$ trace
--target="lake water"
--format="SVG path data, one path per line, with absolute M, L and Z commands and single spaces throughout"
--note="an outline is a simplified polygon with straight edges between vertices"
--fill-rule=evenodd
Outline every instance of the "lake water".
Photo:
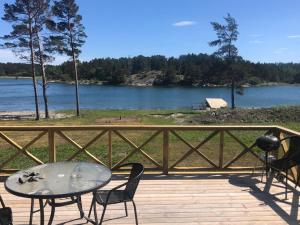
M 134 87 L 120 86 L 80 85 L 80 100 L 82 109 L 167 109 L 190 108 L 194 105 L 198 105 L 204 101 L 206 97 L 215 98 L 223 98 L 230 104 L 230 88 L 218 87 L 219 88 L 187 87 Z M 246 108 L 270 107 L 280 105 L 300 105 L 300 86 L 266 86 L 264 87 L 254 87 L 244 88 L 244 95 L 236 95 L 236 106 Z M 30 79 L 0 79 L 0 111 L 34 111 L 34 101 L 32 83 Z M 50 110 L 71 109 L 75 108 L 74 86 L 69 84 L 59 83 L 51 83 L 48 88 L 49 106 Z M 39 96 L 43 94 L 39 84 Z M 43 107 L 42 97 L 40 97 L 40 106 Z

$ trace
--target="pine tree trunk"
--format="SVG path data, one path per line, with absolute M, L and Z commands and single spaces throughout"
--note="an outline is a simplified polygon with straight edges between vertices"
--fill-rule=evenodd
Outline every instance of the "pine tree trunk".
M 234 79 L 232 79 L 231 88 L 231 108 L 234 109 L 235 109 L 235 83 Z
M 75 54 L 75 53 L 73 50 L 72 56 L 73 60 L 73 64 L 75 77 L 75 84 L 76 100 L 76 114 L 79 118 L 80 115 L 80 111 L 79 98 L 79 93 L 78 78 L 77 64 Z
M 33 39 L 32 26 L 31 22 L 29 22 L 30 36 L 30 42 L 29 44 L 31 55 L 30 57 L 31 59 L 32 77 L 34 93 L 35 101 L 36 116 L 36 120 L 39 120 L 40 118 L 39 110 L 39 106 L 37 90 L 36 78 L 35 63 L 35 59 L 34 61 L 35 55 L 33 47 Z
M 77 62 L 75 50 L 73 40 L 73 35 L 71 29 L 69 30 L 70 34 L 70 43 L 72 51 L 73 66 L 74 70 L 75 80 L 76 103 L 76 114 L 78 118 L 80 115 L 80 111 L 79 94 L 78 77 Z
M 48 119 L 49 119 L 50 115 L 49 117 L 48 102 L 48 100 L 46 92 L 47 88 L 47 81 L 46 76 L 45 65 L 43 55 L 43 51 L 38 33 L 36 34 L 37 38 L 39 51 L 39 57 L 41 69 L 42 75 L 42 83 L 43 95 L 45 111 L 45 118 Z

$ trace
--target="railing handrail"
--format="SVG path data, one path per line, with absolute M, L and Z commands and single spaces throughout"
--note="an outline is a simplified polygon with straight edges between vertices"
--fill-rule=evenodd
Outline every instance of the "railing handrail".
M 96 157 L 88 151 L 88 148 L 100 138 L 107 136 L 107 151 L 108 161 L 107 166 L 113 169 L 115 169 L 134 154 L 138 152 L 146 159 L 152 163 L 151 169 L 158 169 L 167 174 L 170 170 L 174 171 L 180 169 L 184 170 L 187 168 L 193 169 L 193 167 L 183 167 L 179 166 L 181 162 L 187 159 L 187 157 L 194 153 L 212 167 L 204 167 L 210 169 L 222 170 L 235 168 L 237 169 L 242 167 L 232 167 L 244 154 L 250 153 L 257 158 L 260 158 L 252 148 L 255 144 L 255 137 L 252 141 L 252 144 L 246 143 L 237 135 L 233 131 L 264 131 L 265 134 L 273 134 L 281 138 L 287 135 L 300 135 L 300 132 L 276 125 L 58 125 L 29 125 L 31 126 L 23 125 L 19 126 L 0 126 L 0 138 L 18 151 L 0 164 L 0 170 L 4 171 L 5 165 L 14 160 L 16 156 L 22 154 L 39 164 L 45 163 L 33 155 L 28 149 L 41 138 L 47 136 L 48 154 L 49 162 L 56 162 L 57 152 L 56 153 L 57 137 L 72 145 L 75 150 L 71 157 L 65 160 L 72 160 L 79 154 L 83 153 L 91 159 L 98 163 L 103 163 L 101 158 Z M 113 144 L 112 135 L 117 137 L 131 147 L 131 151 L 121 160 L 114 164 L 112 159 L 113 153 Z M 162 145 L 159 150 L 162 154 L 162 161 L 159 161 L 149 155 L 144 149 L 145 145 L 152 141 L 159 134 L 162 138 Z M 213 138 L 219 138 L 217 150 L 219 155 L 217 163 L 205 155 L 201 150 L 203 145 L 209 142 Z M 225 162 L 224 158 L 226 147 L 225 135 L 228 136 L 241 147 L 241 152 Z M 87 137 L 87 142 L 83 146 L 73 138 L 67 135 L 69 131 L 95 131 L 96 137 Z M 17 137 L 11 138 L 9 132 L 19 132 L 36 132 L 40 133 L 23 146 L 18 143 Z M 169 160 L 171 141 L 171 135 L 177 139 L 184 147 L 185 152 L 178 155 L 176 159 Z M 142 144 L 138 144 L 126 135 L 126 131 L 151 131 L 152 133 Z M 182 131 L 209 131 L 201 134 L 203 138 L 197 139 L 196 143 L 192 143 L 182 135 Z M 284 151 L 287 152 L 287 142 L 282 145 Z M 293 169 L 293 176 L 296 177 L 297 171 Z
M 26 130 L 35 131 L 42 131 L 51 129 L 68 130 L 79 130 L 84 129 L 82 130 L 88 129 L 92 130 L 97 129 L 95 130 L 104 129 L 122 129 L 126 130 L 145 129 L 155 130 L 160 129 L 165 129 L 186 130 L 229 130 L 227 129 L 234 130 L 257 130 L 274 129 L 278 129 L 283 130 L 289 132 L 296 132 L 280 126 L 274 125 L 246 125 L 248 126 L 242 125 L 65 125 L 61 126 L 53 125 L 46 125 L 42 126 L 38 125 L 33 125 L 27 126 L 23 125 L 21 126 L 0 126 L 0 130 L 5 131 L 28 131 Z

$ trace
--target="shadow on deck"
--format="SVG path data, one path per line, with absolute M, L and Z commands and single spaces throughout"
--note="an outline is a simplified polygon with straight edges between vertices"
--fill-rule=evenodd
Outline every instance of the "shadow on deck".
M 260 182 L 260 177 L 241 173 L 231 173 L 219 174 L 212 173 L 208 174 L 194 174 L 148 175 L 144 175 L 135 198 L 138 210 L 140 224 L 204 224 L 247 224 L 251 225 L 260 224 L 299 224 L 299 191 L 290 186 L 287 200 L 285 200 L 285 192 L 284 185 L 274 180 L 272 185 L 268 182 Z M 13 208 L 14 216 L 14 224 L 28 224 L 30 201 L 26 199 L 19 198 L 7 193 L 4 188 L 3 182 L 0 185 L 0 192 L 8 205 Z M 129 216 L 125 218 L 113 219 L 116 217 L 123 217 L 125 213 L 122 204 L 108 207 L 106 219 L 111 219 L 103 224 L 134 224 L 133 207 L 129 203 Z M 75 205 L 59 208 L 57 211 L 54 224 L 87 224 L 82 220 L 74 220 L 80 215 Z M 106 188 L 110 188 L 122 182 L 124 175 L 114 175 L 113 180 Z M 83 195 L 83 207 L 87 212 L 91 199 L 91 194 Z M 37 214 L 34 219 L 35 224 L 38 224 L 39 215 Z M 49 216 L 49 207 L 46 211 L 46 216 Z M 99 214 L 101 213 L 101 207 L 98 206 Z

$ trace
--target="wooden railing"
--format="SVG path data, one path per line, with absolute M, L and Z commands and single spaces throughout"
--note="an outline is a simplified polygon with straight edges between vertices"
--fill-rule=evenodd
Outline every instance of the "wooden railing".
M 90 160 L 107 166 L 112 169 L 118 169 L 120 165 L 127 161 L 144 161 L 148 169 L 161 171 L 166 174 L 172 171 L 195 170 L 222 170 L 247 169 L 251 168 L 256 164 L 253 160 L 237 165 L 244 158 L 253 157 L 255 161 L 260 160 L 257 149 L 253 147 L 256 137 L 265 134 L 272 134 L 281 138 L 287 135 L 300 135 L 299 133 L 279 126 L 12 126 L 0 126 L 0 171 L 7 172 L 21 169 L 26 160 L 39 164 L 64 160 L 68 161 L 75 160 Z M 297 168 L 292 168 L 291 177 L 296 181 L 297 173 Z M 283 142 L 282 147 L 283 152 L 287 151 L 288 143 Z M 11 168 L 11 164 L 15 165 L 19 168 Z M 122 152 L 125 146 L 127 150 Z M 17 159 L 22 155 L 22 159 Z

